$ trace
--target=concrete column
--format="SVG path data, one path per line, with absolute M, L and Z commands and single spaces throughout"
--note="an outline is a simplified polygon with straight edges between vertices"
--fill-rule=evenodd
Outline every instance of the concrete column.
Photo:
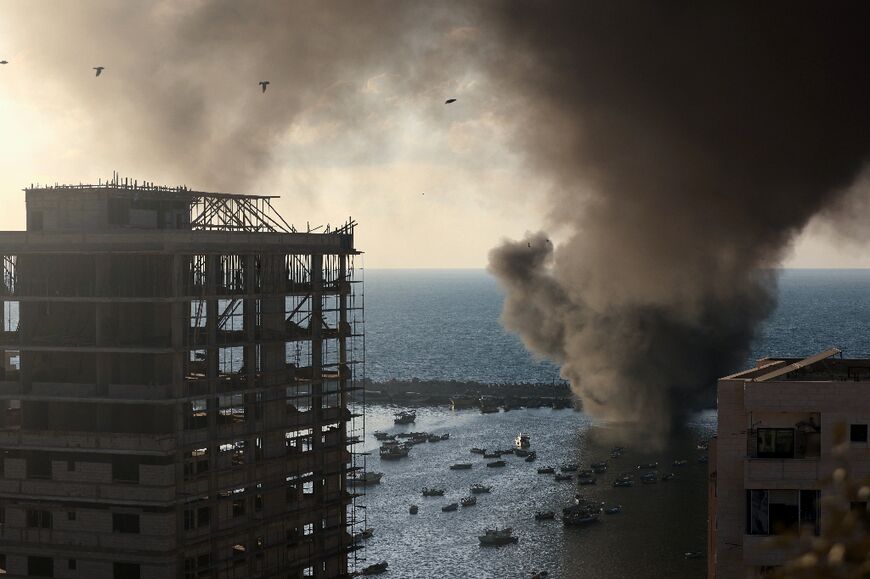
M 312 409 L 317 430 L 314 437 L 314 445 L 320 445 L 320 434 L 319 430 L 322 417 L 321 399 L 322 391 L 323 335 L 322 336 L 323 296 L 322 292 L 323 286 L 323 255 L 314 253 L 311 257 L 310 273 L 311 281 L 311 313 L 309 322 L 311 337 L 312 401 Z

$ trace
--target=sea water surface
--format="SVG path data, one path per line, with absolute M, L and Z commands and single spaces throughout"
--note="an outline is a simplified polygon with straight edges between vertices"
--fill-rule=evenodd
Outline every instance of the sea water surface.
M 607 459 L 613 433 L 622 426 L 598 422 L 580 411 L 540 409 L 485 415 L 469 410 L 455 412 L 442 408 L 420 409 L 414 426 L 393 426 L 394 407 L 370 406 L 366 412 L 368 469 L 385 473 L 382 484 L 367 489 L 365 517 L 375 533 L 360 553 L 369 563 L 387 559 L 390 565 L 389 576 L 405 578 L 477 578 L 530 577 L 533 570 L 548 570 L 550 578 L 705 578 L 706 561 L 685 559 L 684 552 L 706 550 L 706 465 L 698 463 L 697 441 L 709 437 L 717 427 L 713 409 L 692 416 L 684 434 L 657 452 L 647 452 L 641 435 L 593 486 L 578 487 L 575 481 L 556 483 L 551 476 L 537 474 L 536 467 L 576 462 L 587 468 L 591 461 Z M 503 297 L 497 282 L 482 270 L 370 270 L 366 272 L 367 374 L 370 379 L 450 379 L 489 382 L 549 382 L 558 377 L 558 367 L 528 354 L 517 337 L 504 331 L 498 323 Z M 763 323 L 746 362 L 765 355 L 806 356 L 835 345 L 850 357 L 870 356 L 870 270 L 785 270 L 780 274 L 778 307 L 770 319 Z M 560 521 L 535 522 L 536 510 L 562 511 L 577 492 L 592 500 L 624 506 L 621 514 L 601 517 L 601 521 L 585 528 L 564 528 Z M 408 459 L 380 462 L 373 430 L 449 432 L 451 440 L 414 446 Z M 508 454 L 505 468 L 487 468 L 483 459 L 469 452 L 470 447 L 508 448 L 519 431 L 529 432 L 540 459 L 530 464 Z M 676 472 L 674 480 L 626 488 L 611 487 L 615 476 L 642 463 L 659 461 L 661 473 Z M 512 526 L 520 543 L 496 549 L 480 548 L 477 537 L 486 527 Z M 450 513 L 441 512 L 441 506 L 458 501 L 476 481 L 492 486 L 492 493 L 479 495 L 477 505 Z M 448 490 L 443 498 L 422 498 L 422 486 L 442 486 Z M 473 462 L 471 471 L 450 471 L 448 466 L 457 462 Z M 689 461 L 685 467 L 670 467 L 677 458 Z M 410 503 L 419 505 L 418 515 L 408 514 Z

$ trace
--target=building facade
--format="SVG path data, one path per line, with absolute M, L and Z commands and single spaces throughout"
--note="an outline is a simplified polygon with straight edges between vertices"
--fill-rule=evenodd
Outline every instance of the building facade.
M 859 478 L 870 476 L 870 447 L 867 442 L 870 419 L 870 359 L 842 359 L 838 349 L 831 349 L 806 359 L 761 359 L 755 367 L 718 380 L 718 430 L 710 462 L 709 577 L 719 579 L 751 579 L 763 577 L 795 555 L 787 547 L 775 545 L 770 539 L 786 533 L 819 534 L 826 526 L 823 501 L 832 492 L 831 475 L 841 463 L 833 451 L 836 445 L 845 445 L 845 457 L 854 476 Z M 851 503 L 852 508 L 867 511 L 865 503 Z
M 107 184 L 26 189 L 27 232 L 0 232 L 2 327 L 0 338 L 0 563 L 7 576 L 113 579 L 345 577 L 355 569 L 354 527 L 358 505 L 346 477 L 357 468 L 353 446 L 362 437 L 361 409 L 354 394 L 362 374 L 363 297 L 354 275 L 354 222 L 320 232 L 298 232 L 273 210 L 269 197 L 207 193 L 115 180 Z

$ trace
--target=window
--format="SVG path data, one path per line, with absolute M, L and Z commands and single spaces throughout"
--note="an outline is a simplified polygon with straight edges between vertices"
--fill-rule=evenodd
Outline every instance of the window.
M 28 576 L 39 577 L 54 577 L 53 568 L 53 559 L 48 557 L 28 556 Z
M 234 467 L 246 464 L 245 455 L 245 450 L 247 446 L 247 441 L 243 440 L 239 440 L 228 444 L 224 444 L 219 447 L 220 452 L 225 453 L 230 453 L 231 457 L 231 463 Z
M 314 568 L 312 565 L 311 567 L 307 567 L 303 569 L 303 577 L 314 577 Z
M 207 428 L 208 424 L 207 399 L 195 399 L 185 404 L 184 426 L 185 430 L 193 430 Z
M 314 532 L 314 527 L 313 523 L 308 523 L 304 525 L 303 530 L 303 535 L 306 536 L 312 535 Z
M 285 445 L 288 453 L 305 452 L 312 450 L 313 436 L 313 431 L 310 427 L 306 429 L 285 432 Z
M 234 561 L 234 565 L 239 565 L 243 563 L 245 558 L 246 552 L 246 547 L 241 544 L 237 544 L 232 546 L 232 557 Z
M 76 519 L 76 511 L 68 511 L 67 513 L 67 517 L 68 521 L 75 521 Z
M 232 500 L 232 517 L 235 518 L 240 517 L 244 515 L 246 510 L 246 499 L 243 497 L 239 497 Z
M 28 478 L 33 478 L 50 479 L 52 475 L 50 458 L 47 453 L 37 452 L 30 455 L 27 459 L 27 474 Z
M 139 461 L 136 456 L 120 455 L 112 455 L 112 477 L 114 481 L 135 483 L 139 483 Z
M 68 559 L 68 569 L 71 570 L 76 570 L 77 568 L 77 560 L 75 559 Z
M 868 424 L 852 424 L 850 427 L 850 439 L 851 443 L 856 444 L 868 444 Z
M 76 465 L 75 461 L 71 460 L 67 460 L 67 471 L 72 472 L 76 470 Z
M 218 399 L 218 424 L 227 424 L 244 422 L 246 418 L 244 399 L 244 394 L 238 394 L 220 395 Z
M 210 525 L 210 508 L 207 506 L 200 506 L 184 510 L 184 530 L 191 530 Z M 208 499 L 200 499 L 205 501 Z
M 309 480 L 304 482 L 303 483 L 303 495 L 313 495 L 314 493 L 314 482 L 313 480 Z
M 760 428 L 757 432 L 757 458 L 794 458 L 794 429 L 774 428 Z
M 186 456 L 184 462 L 184 476 L 185 480 L 189 480 L 197 478 L 205 474 L 209 471 L 209 463 L 208 448 L 202 448 L 189 451 Z
M 113 513 L 113 532 L 126 533 L 140 533 L 140 519 L 138 514 L 118 513 Z
M 7 568 L 6 555 L 4 554 L 0 554 L 0 574 L 6 574 L 7 572 Z
M 113 564 L 113 579 L 141 579 L 140 565 L 135 563 L 116 563 Z
M 747 490 L 747 516 L 746 533 L 753 535 L 778 535 L 793 531 L 796 527 L 811 528 L 813 533 L 818 535 L 820 530 L 820 490 L 768 490 Z
M 210 554 L 206 553 L 195 557 L 189 557 L 185 559 L 184 568 L 184 579 L 198 579 L 208 577 L 209 575 L 211 563 L 210 558 Z
M 52 512 L 44 510 L 27 509 L 27 526 L 33 528 L 37 528 L 52 529 Z

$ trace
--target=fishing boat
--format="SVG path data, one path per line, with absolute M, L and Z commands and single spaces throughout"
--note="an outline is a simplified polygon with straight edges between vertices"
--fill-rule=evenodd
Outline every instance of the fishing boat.
M 674 478 L 675 478 L 675 473 L 670 473 L 663 475 L 661 479 L 664 482 L 671 480 Z
M 604 509 L 604 513 L 609 515 L 621 513 L 622 509 L 621 505 L 614 505 L 616 506 L 605 507 Z
M 593 472 L 598 473 L 603 473 L 607 471 L 607 465 L 608 467 L 606 460 L 601 462 L 597 462 L 590 465 Z
M 512 535 L 512 528 L 506 528 L 501 530 L 495 529 L 486 529 L 484 535 L 477 536 L 481 545 L 482 546 L 500 546 L 518 542 L 518 538 L 513 536 Z
M 515 447 L 521 449 L 526 449 L 530 447 L 530 434 L 520 432 L 515 439 Z
M 472 463 L 457 463 L 450 465 L 449 469 L 452 470 L 467 470 L 472 468 L 473 467 Z
M 657 462 L 652 462 L 654 463 L 650 463 L 638 464 L 636 467 L 637 470 L 646 470 L 655 469 L 659 466 Z
M 483 455 L 486 454 L 486 449 L 484 449 L 475 447 L 470 449 L 471 453 Z
M 348 476 L 348 481 L 351 485 L 358 486 L 367 486 L 377 484 L 379 484 L 383 476 L 383 473 L 375 472 L 366 472 L 364 473 L 358 473 L 349 477 Z
M 449 433 L 445 433 L 440 436 L 440 440 L 445 441 L 445 440 L 449 440 L 450 436 L 450 434 Z
M 446 490 L 442 488 L 433 488 L 423 487 L 422 492 L 423 496 L 426 497 L 443 496 Z
M 392 435 L 382 431 L 375 431 L 373 434 L 376 440 L 381 441 L 389 439 Z
M 672 465 L 675 467 L 680 467 L 688 465 L 688 461 L 684 459 L 678 459 L 673 461 Z
M 483 458 L 486 459 L 500 458 L 501 456 L 501 452 L 499 451 L 494 451 L 492 452 L 484 452 L 483 454 Z
M 707 441 L 700 441 L 696 446 L 697 449 L 706 451 L 709 447 L 709 445 Z
M 433 434 L 431 434 L 427 437 L 427 441 L 430 443 L 440 442 L 442 440 L 441 436 Z
M 554 474 L 556 470 L 552 467 L 548 466 L 546 467 L 540 467 L 537 469 L 537 473 L 540 474 Z
M 410 424 L 415 422 L 416 418 L 416 413 L 413 411 L 403 411 L 395 414 L 394 421 L 395 424 Z
M 535 461 L 537 457 L 536 453 L 533 450 L 524 460 L 529 463 Z
M 394 460 L 407 457 L 409 452 L 407 447 L 399 445 L 400 446 L 382 446 L 379 450 L 379 455 L 382 460 Z
M 615 487 L 632 487 L 634 482 L 630 479 L 619 479 L 615 481 L 614 481 L 612 486 Z
M 525 449 L 518 448 L 513 451 L 516 456 L 524 458 L 529 456 L 531 453 L 529 450 Z
M 477 504 L 477 498 L 473 496 L 467 496 L 469 497 L 464 497 L 460 499 L 460 503 L 462 507 L 468 507 L 473 506 Z
M 573 479 L 573 475 L 569 474 L 559 473 L 554 477 L 556 481 L 569 481 Z
M 555 518 L 555 513 L 552 511 L 548 511 L 542 512 L 540 511 L 535 514 L 535 521 L 552 520 Z
M 362 570 L 362 574 L 367 576 L 381 574 L 387 571 L 388 565 L 387 561 L 382 561 L 382 562 L 367 566 Z
M 373 528 L 367 528 L 355 534 L 354 535 L 354 542 L 357 543 L 370 538 L 373 536 L 374 532 Z
M 416 505 L 411 505 L 409 508 L 409 513 L 413 515 L 418 513 L 418 506 Z
M 560 467 L 560 471 L 565 472 L 575 472 L 579 469 L 578 465 L 572 463 L 570 464 L 563 465 Z
M 641 476 L 641 480 L 642 484 L 656 484 L 658 481 L 658 477 L 656 472 L 650 472 L 652 473 L 647 473 Z
M 578 481 L 579 485 L 583 486 L 592 485 L 596 485 L 598 481 L 594 478 L 588 477 L 583 477 L 585 478 L 580 478 Z
M 577 476 L 580 478 L 591 478 L 595 475 L 591 469 L 583 469 L 578 471 L 577 472 Z
M 492 487 L 479 484 L 473 484 L 470 489 L 473 494 L 489 493 Z
M 480 407 L 480 412 L 483 414 L 498 413 L 500 412 L 500 408 L 498 406 L 482 405 Z
M 459 505 L 458 503 L 451 503 L 441 508 L 442 512 L 452 512 L 457 510 Z
M 579 526 L 589 524 L 598 521 L 599 516 L 598 512 L 595 512 L 587 506 L 583 505 L 577 505 L 563 509 L 563 513 L 562 520 L 565 525 L 572 526 Z
M 498 461 L 491 462 L 486 464 L 487 467 L 493 468 L 497 468 L 506 466 L 506 462 L 502 460 L 498 460 Z

